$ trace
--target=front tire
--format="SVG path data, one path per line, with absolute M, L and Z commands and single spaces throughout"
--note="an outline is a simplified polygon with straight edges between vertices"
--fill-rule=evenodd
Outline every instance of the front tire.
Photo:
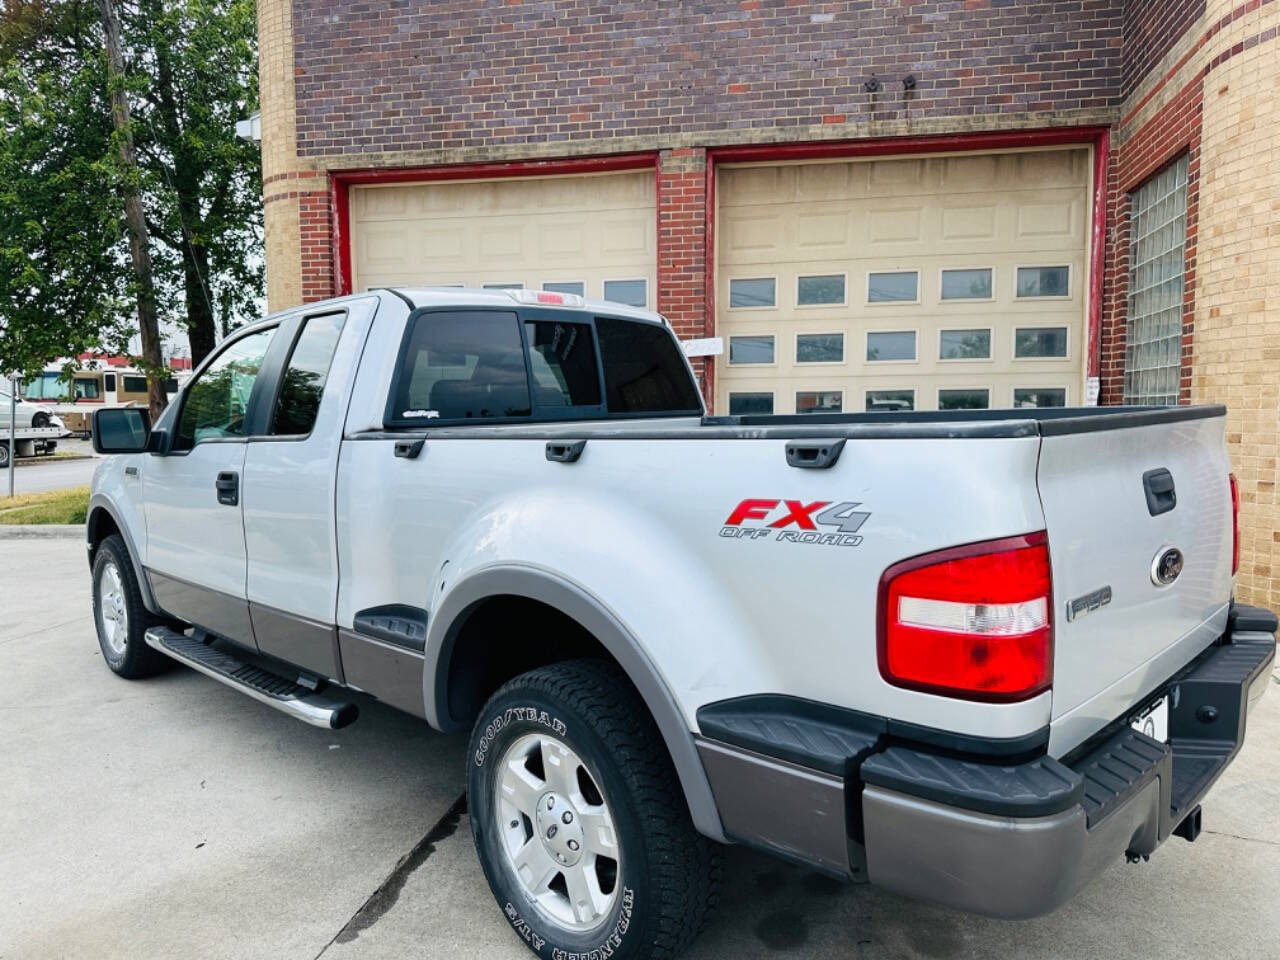
M 101 652 L 109 668 L 118 675 L 127 679 L 138 679 L 157 673 L 167 665 L 168 659 L 146 644 L 144 634 L 147 629 L 166 622 L 148 611 L 143 602 L 140 588 L 123 538 L 117 533 L 104 538 L 95 552 L 92 575 L 94 618 Z
M 468 757 L 468 797 L 473 837 L 486 878 L 505 916 L 530 949 L 545 959 L 577 954 L 632 960 L 675 957 L 695 939 L 720 892 L 720 848 L 694 830 L 674 767 L 642 700 L 619 670 L 604 662 L 581 660 L 551 665 L 519 676 L 500 688 L 484 707 L 473 730 Z

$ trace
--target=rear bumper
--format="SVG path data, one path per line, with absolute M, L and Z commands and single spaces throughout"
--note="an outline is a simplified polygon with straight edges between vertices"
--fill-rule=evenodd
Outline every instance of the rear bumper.
M 831 715 L 741 718 L 715 706 L 699 717 L 706 736 L 700 748 L 727 836 L 835 874 L 868 881 L 898 893 L 989 916 L 1021 919 L 1054 911 L 1119 856 L 1146 857 L 1181 826 L 1191 839 L 1198 830 L 1198 804 L 1243 744 L 1248 712 L 1266 689 L 1275 655 L 1274 618 L 1238 618 L 1229 642 L 1213 645 L 1157 692 L 1170 695 L 1169 744 L 1160 743 L 1120 723 L 1061 762 L 1047 756 L 983 759 L 902 742 L 856 714 L 845 724 L 832 725 Z M 832 759 L 843 755 L 843 769 Z

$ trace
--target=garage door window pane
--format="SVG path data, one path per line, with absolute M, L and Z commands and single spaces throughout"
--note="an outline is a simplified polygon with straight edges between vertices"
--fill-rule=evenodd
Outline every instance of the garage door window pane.
M 1019 267 L 1017 271 L 1017 297 L 1022 298 L 1065 297 L 1069 295 L 1069 268 L 1065 266 L 1047 266 L 1045 267 Z
M 541 321 L 525 323 L 537 406 L 542 407 L 597 406 L 601 403 L 598 366 L 590 327 L 586 324 Z
M 980 359 L 991 359 L 991 329 L 960 329 L 958 330 L 942 330 L 940 336 L 940 359 L 947 360 Z
M 735 365 L 742 364 L 770 364 L 774 362 L 775 351 L 774 336 L 740 336 L 730 338 L 730 363 Z
M 1126 332 L 1124 403 L 1171 405 L 1178 403 L 1181 377 L 1185 256 L 1188 159 L 1185 155 L 1130 194 L 1130 270 Z
M 898 412 L 914 410 L 914 390 L 878 390 L 865 392 L 865 407 L 867 412 Z
M 772 393 L 764 392 L 760 393 L 729 393 L 729 415 L 772 415 L 774 411 L 774 401 Z
M 989 390 L 985 389 L 945 389 L 939 391 L 938 406 L 940 410 L 985 409 L 989 406 Z
M 531 416 L 530 392 L 525 368 L 524 351 L 516 314 L 496 311 L 469 311 L 454 313 L 429 313 L 418 316 L 405 353 L 392 408 L 394 421 L 404 423 L 424 423 L 435 420 L 512 418 Z
M 844 304 L 846 279 L 843 274 L 828 275 L 802 276 L 798 278 L 797 297 L 797 304 L 802 306 L 832 304 L 839 305 Z
M 796 359 L 798 363 L 833 363 L 844 362 L 844 334 L 803 334 L 797 336 L 796 347 Z
M 729 308 L 753 308 L 772 307 L 776 305 L 776 278 L 733 278 L 729 280 L 730 300 Z
M 952 269 L 942 271 L 941 280 L 941 300 L 992 299 L 992 269 Z
M 571 281 L 567 282 L 546 282 L 542 284 L 542 289 L 547 292 L 552 292 L 566 294 L 572 294 L 580 296 L 585 296 L 585 284 L 581 281 Z
M 605 280 L 603 287 L 604 299 L 611 302 L 620 303 L 641 308 L 647 307 L 647 280 L 641 279 L 634 280 Z
M 1064 407 L 1066 403 L 1066 388 L 1015 388 L 1013 399 L 1014 407 Z
M 817 413 L 837 413 L 842 412 L 842 393 L 838 391 L 815 391 L 811 392 L 797 392 L 796 397 L 796 412 L 800 414 Z
M 1049 328 L 1018 328 L 1015 334 L 1015 358 L 1065 358 L 1067 354 L 1067 327 L 1051 327 Z
M 916 359 L 916 335 L 914 331 L 903 331 L 901 332 L 868 332 L 867 337 L 866 359 L 870 362 L 883 361 L 912 361 Z
M 869 274 L 868 287 L 868 302 L 873 303 L 902 302 L 915 302 L 918 298 L 918 273 L 913 272 L 882 272 Z
M 524 284 L 517 282 L 502 282 L 500 283 L 487 283 L 483 285 L 484 289 L 497 291 L 504 290 L 522 289 Z

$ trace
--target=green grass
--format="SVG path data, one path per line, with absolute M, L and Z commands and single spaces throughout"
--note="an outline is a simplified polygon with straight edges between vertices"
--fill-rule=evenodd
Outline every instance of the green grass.
M 0 498 L 0 525 L 41 524 L 80 524 L 86 521 L 89 492 L 88 485 L 67 489 L 22 495 L 12 498 Z

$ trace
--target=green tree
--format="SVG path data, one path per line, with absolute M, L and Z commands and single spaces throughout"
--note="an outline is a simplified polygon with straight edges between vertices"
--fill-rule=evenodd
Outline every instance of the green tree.
M 0 368 L 30 372 L 54 358 L 98 346 L 120 350 L 138 327 L 123 212 L 124 178 L 112 125 L 101 17 L 95 0 L 0 0 Z M 162 321 L 186 330 L 197 362 L 213 347 L 218 331 L 227 331 L 256 313 L 263 286 L 259 148 L 234 137 L 234 124 L 257 108 L 255 9 L 254 0 L 124 0 L 118 4 L 125 77 Z

